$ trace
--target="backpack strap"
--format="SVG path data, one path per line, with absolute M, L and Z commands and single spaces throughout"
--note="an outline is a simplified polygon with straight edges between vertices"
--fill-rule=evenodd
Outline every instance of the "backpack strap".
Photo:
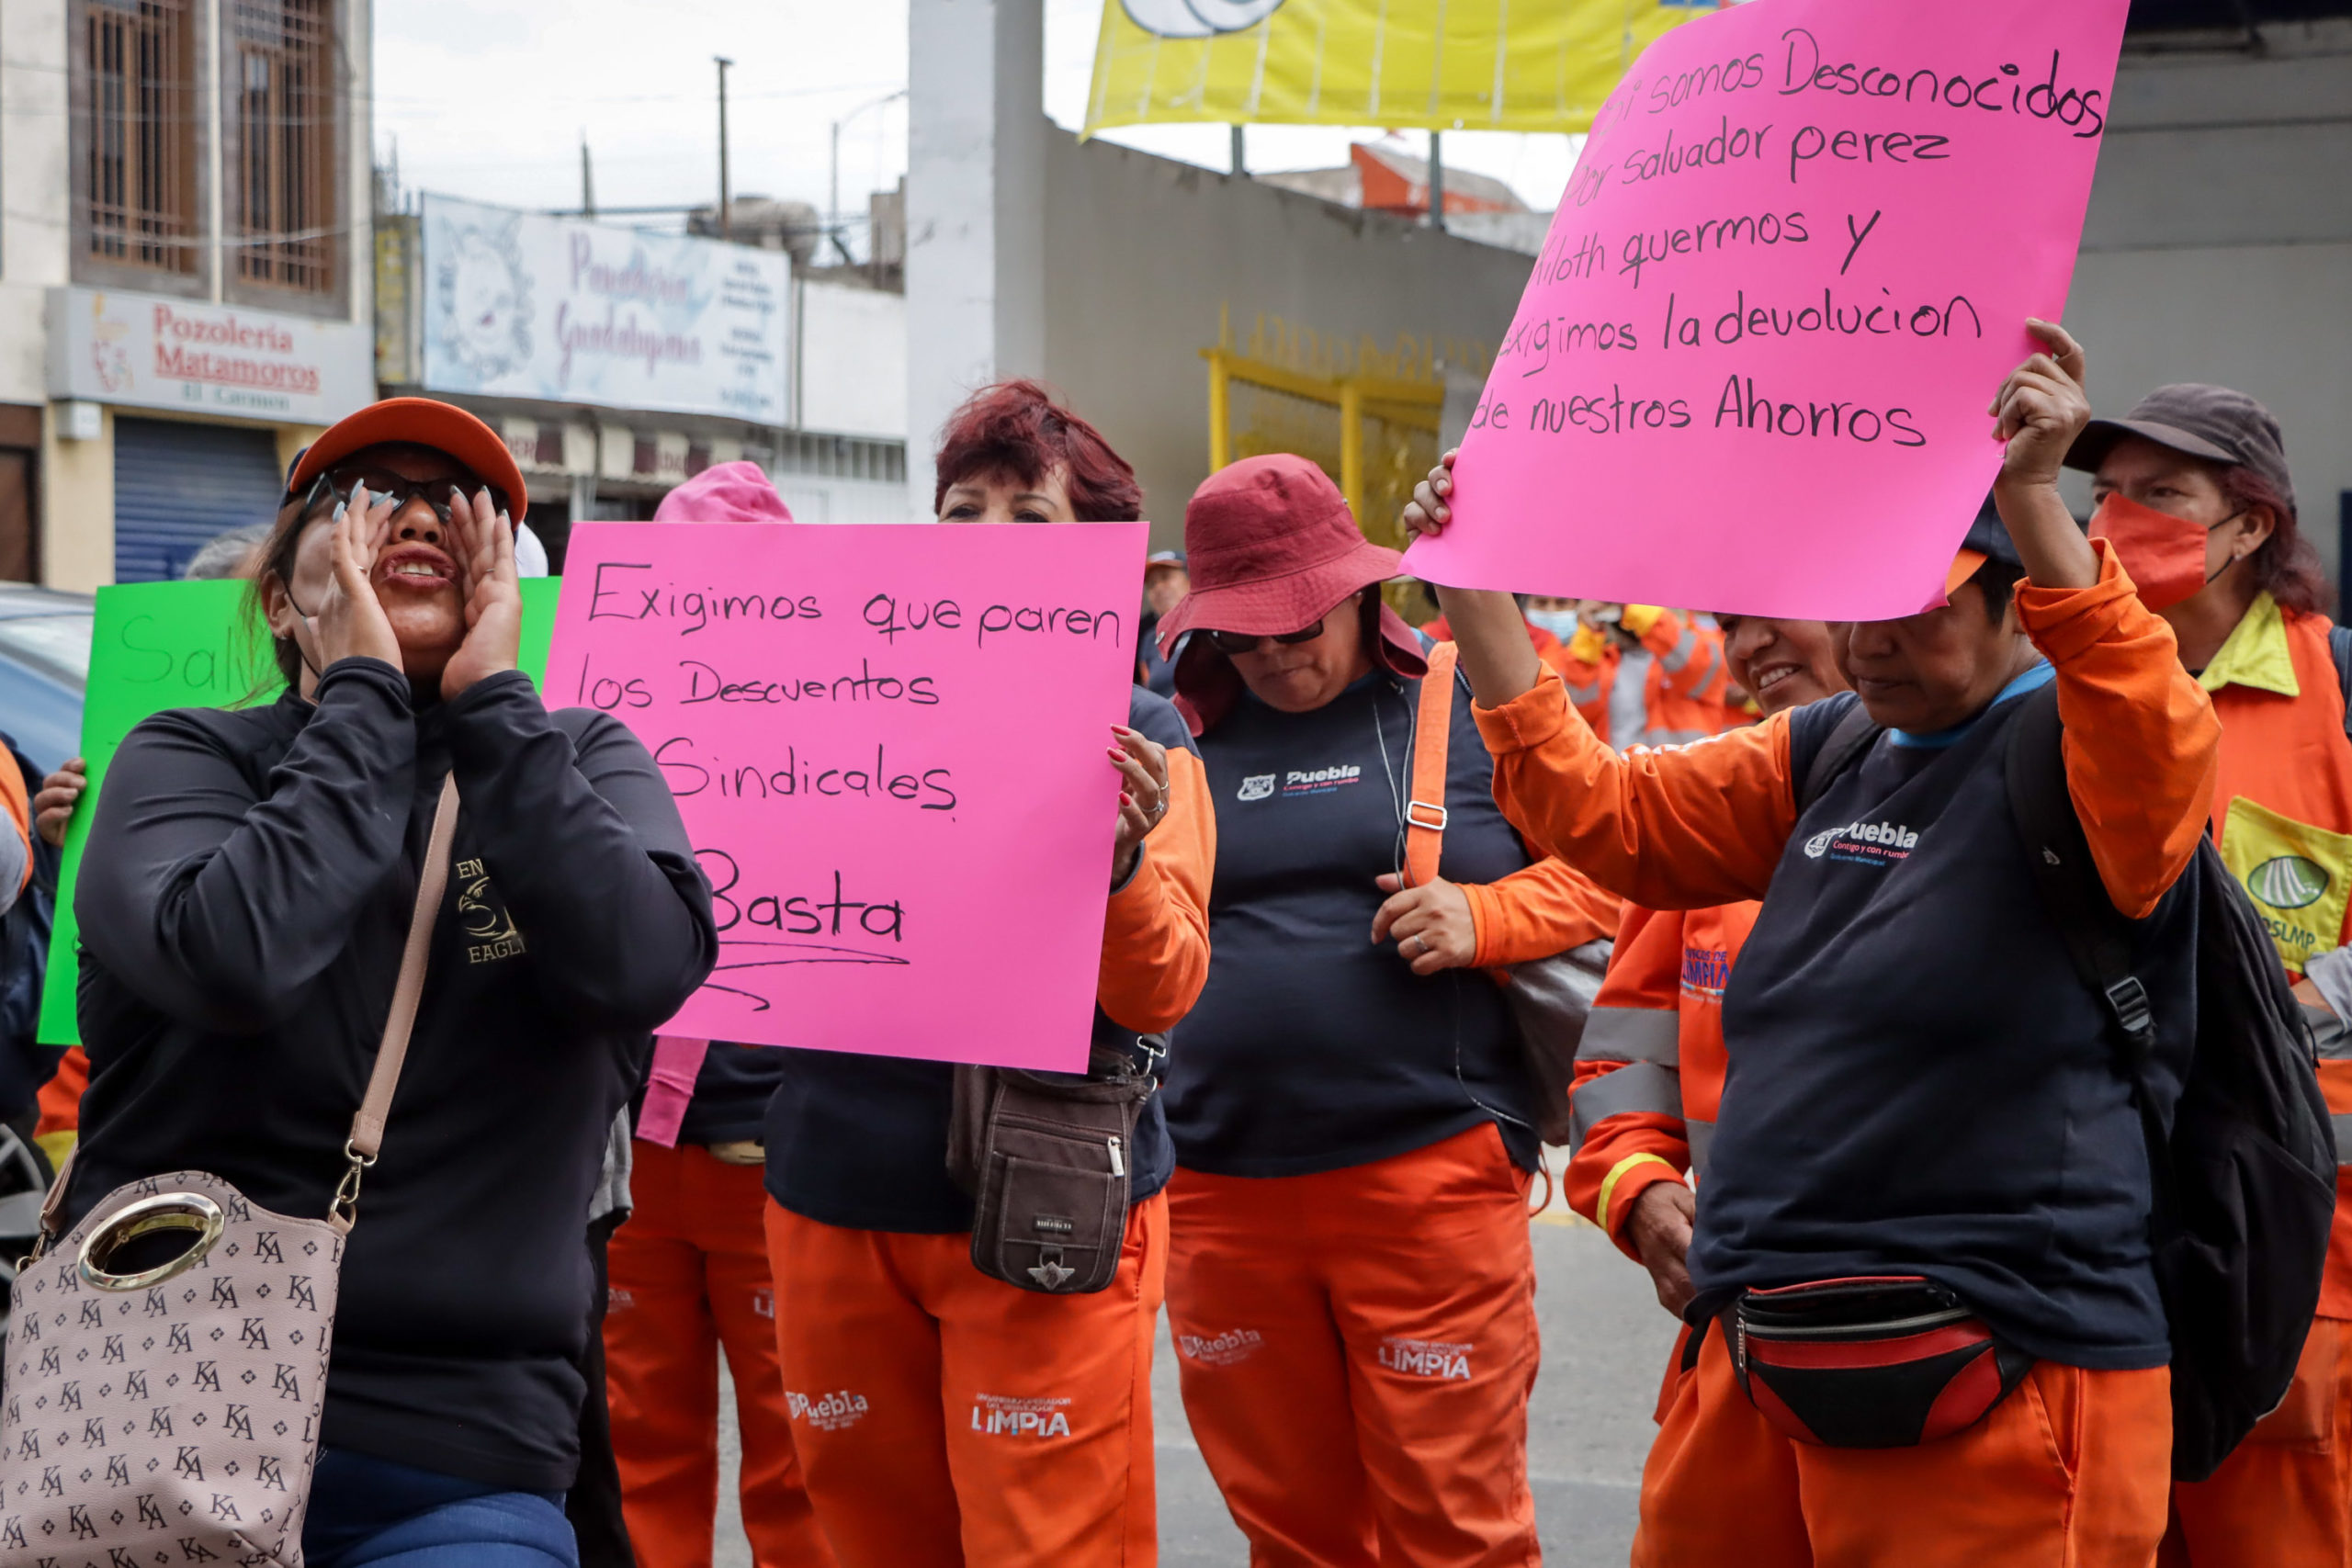
M 2344 727 L 2347 739 L 2352 739 L 2352 629 L 2341 625 L 2331 625 L 2328 636 L 2330 651 L 2337 674 L 2346 706 Z
M 1797 810 L 1800 817 L 1825 795 L 1832 783 L 1873 745 L 1884 730 L 1872 718 L 1858 698 L 1835 726 L 1807 766 L 1797 796 Z
M 1410 793 L 1406 813 L 1405 886 L 1424 886 L 1437 878 L 1447 815 L 1445 788 L 1457 648 L 1453 642 L 1440 642 L 1428 650 L 1428 669 L 1421 681 L 1410 773 Z
M 2073 804 L 2065 773 L 2063 726 L 2054 681 L 2024 696 L 2005 744 L 2006 785 L 2010 808 L 2024 844 L 2030 874 L 2080 977 L 2103 1004 L 2116 1047 L 2117 1065 L 2141 1119 L 2159 1213 L 2169 1210 L 2172 1179 L 2168 1137 L 2157 1119 L 2145 1075 L 2156 1040 L 2153 1006 L 2144 987 L 2134 973 L 2128 922 L 2109 897 Z

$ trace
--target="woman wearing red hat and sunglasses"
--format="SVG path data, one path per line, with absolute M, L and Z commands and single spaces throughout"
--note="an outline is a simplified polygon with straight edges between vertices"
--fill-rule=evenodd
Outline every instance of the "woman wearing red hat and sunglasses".
M 1158 1092 L 1143 1103 L 1127 1160 L 1132 1201 L 1115 1279 L 1101 1292 L 1048 1296 L 981 1274 L 971 1262 L 972 1201 L 945 1171 L 954 1069 L 944 1064 L 791 1050 L 765 1125 L 768 1242 L 776 1284 L 776 1331 L 796 1452 L 815 1517 L 842 1568 L 1148 1568 L 1157 1558 L 1149 1362 L 1167 1262 L 1167 1182 L 1173 1162 Z M 1164 1034 L 1193 1006 L 1208 965 L 1206 893 L 1215 854 L 1215 824 L 1185 727 L 1164 698 L 1133 687 L 1128 722 L 1104 738 L 1122 781 L 1091 1042 L 1155 1073 Z M 1136 520 L 1142 497 L 1132 470 L 1094 429 L 1032 381 L 985 388 L 950 419 L 935 459 L 937 520 L 954 525 Z M 1019 964 L 1019 931 L 974 932 Z
M 1176 1034 L 1168 1090 L 1179 1168 L 1170 1189 L 1170 1306 L 1186 1409 L 1204 1454 L 1258 1562 L 1487 1564 L 1540 1561 L 1525 1466 L 1526 1405 L 1539 1360 L 1526 1197 L 1539 1155 L 1535 1100 L 1502 987 L 1476 970 L 1546 956 L 1613 934 L 1618 903 L 1559 863 L 1532 856 L 1494 805 L 1492 766 L 1444 645 L 1431 651 L 1377 596 L 1402 558 L 1363 538 L 1336 487 L 1306 458 L 1270 455 L 1236 463 L 1204 483 L 1186 512 L 1193 591 L 1160 625 L 1163 643 L 1193 633 L 1175 666 L 1178 704 L 1199 736 L 1221 847 L 1209 906 L 1212 966 L 1199 1003 Z
M 718 951 L 708 894 L 662 773 L 625 728 L 588 710 L 548 711 L 517 664 L 521 611 L 511 526 L 527 503 L 522 479 L 496 434 L 452 406 L 404 398 L 371 406 L 329 430 L 296 466 L 253 592 L 288 690 L 265 706 L 167 712 L 139 725 L 116 754 L 102 788 L 75 897 L 85 941 L 79 1021 L 94 1069 L 62 1214 L 66 1226 L 122 1183 L 191 1168 L 227 1179 L 258 1207 L 309 1218 L 350 1213 L 321 1439 L 301 1545 L 319 1568 L 398 1560 L 536 1568 L 578 1562 L 561 1504 L 574 1479 L 592 1275 L 583 1232 L 610 1126 L 645 1068 L 648 1033 L 697 988 Z M 381 1152 L 346 1208 L 358 1167 L 345 1142 L 379 1046 L 444 778 L 458 794 L 449 879 Z

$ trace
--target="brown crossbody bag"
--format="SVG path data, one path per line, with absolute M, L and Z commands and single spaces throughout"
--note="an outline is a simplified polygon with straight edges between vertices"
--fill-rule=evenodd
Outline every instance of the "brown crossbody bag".
M 1098 1292 L 1109 1287 L 1118 1269 L 1132 1193 L 1134 1134 L 1144 1106 L 1157 1088 L 1167 1036 L 1139 1035 L 1148 1066 L 1117 1046 L 1093 1045 L 1086 1075 L 966 1065 L 956 1066 L 946 1161 L 949 1175 L 976 1201 L 970 1258 L 981 1273 L 1023 1290 L 1061 1295 Z
M 232 1183 L 205 1171 L 180 1171 L 132 1181 L 100 1199 L 62 1239 L 54 1231 L 73 1161 L 60 1170 L 43 1208 L 37 1248 L 21 1270 L 5 1348 L 6 1398 L 0 1408 L 0 1568 L 204 1562 L 300 1568 L 302 1523 L 316 1455 L 344 1242 L 354 1222 L 362 1176 L 376 1161 L 420 1000 L 433 928 L 447 884 L 458 803 L 454 776 L 438 799 L 388 1021 L 345 1151 L 348 1165 L 324 1217 L 279 1215 L 252 1203 Z M 175 1255 L 149 1261 L 145 1237 L 177 1233 L 190 1239 Z

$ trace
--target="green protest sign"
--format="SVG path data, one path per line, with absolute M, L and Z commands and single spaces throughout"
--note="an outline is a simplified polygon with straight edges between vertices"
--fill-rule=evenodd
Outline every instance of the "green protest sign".
M 185 707 L 222 707 L 276 701 L 283 687 L 266 639 L 244 617 L 243 581 L 129 584 L 104 588 L 96 593 L 91 657 L 82 722 L 82 752 L 88 768 L 88 786 L 74 812 L 63 848 L 54 928 L 37 1037 L 49 1045 L 79 1043 L 75 1010 L 78 977 L 78 929 L 72 898 L 80 860 L 108 763 L 132 728 L 158 712 Z M 543 681 L 560 580 L 525 579 L 521 666 L 537 682 Z

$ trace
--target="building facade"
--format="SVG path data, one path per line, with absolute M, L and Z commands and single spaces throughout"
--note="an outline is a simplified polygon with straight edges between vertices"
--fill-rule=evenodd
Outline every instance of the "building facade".
M 371 36 L 370 0 L 9 0 L 0 7 L 0 577 L 74 589 L 175 576 L 210 536 L 273 515 L 291 457 L 322 428 L 373 397 L 368 122 Z
M 428 195 L 376 220 L 376 374 L 383 395 L 426 394 L 468 408 L 503 433 L 530 487 L 529 521 L 558 570 L 576 521 L 647 519 L 668 490 L 712 464 L 749 458 L 767 471 L 799 521 L 896 522 L 904 519 L 904 298 L 846 268 L 836 280 L 804 275 L 786 245 L 646 231 L 571 216 L 499 209 Z

